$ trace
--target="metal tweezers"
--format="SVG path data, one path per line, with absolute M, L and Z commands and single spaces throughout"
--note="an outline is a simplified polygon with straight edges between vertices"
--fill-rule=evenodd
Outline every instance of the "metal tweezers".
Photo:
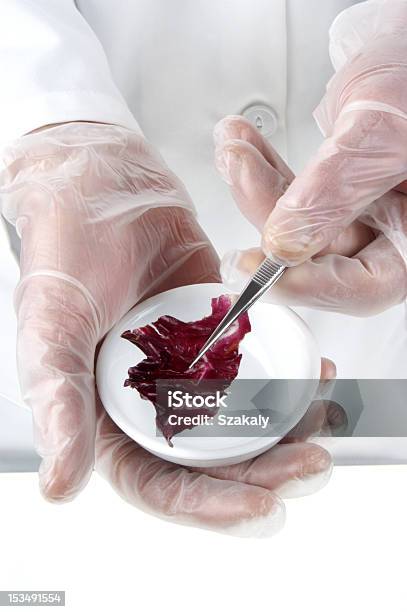
M 276 283 L 286 270 L 286 266 L 281 265 L 269 258 L 265 258 L 241 293 L 237 300 L 231 307 L 225 316 L 203 346 L 198 354 L 190 365 L 189 370 L 193 367 L 213 345 L 228 329 L 240 315 L 247 311 L 262 295 Z

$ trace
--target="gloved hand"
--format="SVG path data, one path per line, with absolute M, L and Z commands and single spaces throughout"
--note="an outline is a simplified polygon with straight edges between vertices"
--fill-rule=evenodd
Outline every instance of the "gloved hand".
M 160 157 L 139 134 L 115 126 L 85 123 L 70 123 L 25 136 L 5 150 L 1 190 L 4 216 L 14 224 L 21 238 L 20 280 L 14 297 L 18 320 L 18 339 L 17 354 L 19 378 L 24 401 L 32 408 L 37 451 L 43 459 L 40 469 L 40 484 L 45 496 L 54 500 L 69 500 L 82 488 L 90 476 L 94 462 L 94 443 L 96 427 L 94 369 L 95 351 L 98 343 L 112 326 L 139 300 L 153 291 L 156 283 L 164 287 L 168 277 L 174 284 L 174 270 L 180 270 L 176 281 L 186 285 L 195 275 L 195 270 L 211 269 L 214 281 L 217 258 L 206 237 L 195 221 L 192 203 L 183 185 L 170 171 Z
M 284 450 L 271 452 L 256 460 L 215 475 L 198 473 L 161 461 L 139 447 L 112 423 L 95 392 L 94 363 L 98 345 L 106 333 L 135 303 L 157 292 L 184 284 L 218 281 L 218 259 L 209 241 L 195 220 L 192 204 L 184 186 L 142 135 L 117 126 L 85 123 L 72 123 L 49 128 L 23 137 L 6 150 L 0 191 L 4 214 L 16 227 L 21 238 L 21 278 L 15 293 L 15 304 L 18 318 L 18 366 L 23 398 L 32 409 L 37 450 L 43 459 L 40 469 L 40 484 L 43 494 L 51 501 L 70 501 L 85 485 L 93 468 L 96 448 L 96 467 L 127 500 L 164 518 L 219 530 L 226 529 L 249 533 L 266 533 L 281 524 L 282 503 L 271 490 L 287 482 L 309 480 L 311 475 L 329 476 L 331 465 L 329 454 L 318 446 L 302 442 L 289 444 Z M 332 377 L 332 364 L 325 362 L 323 377 Z
M 403 301 L 407 294 L 407 196 L 397 191 L 391 191 L 372 203 L 363 215 L 342 230 L 336 237 L 309 260 L 287 270 L 282 278 L 263 299 L 279 304 L 288 304 L 292 306 L 305 306 L 359 316 L 373 315 Z M 272 218 L 274 210 L 295 181 L 293 173 L 270 145 L 246 119 L 238 116 L 230 116 L 218 123 L 215 129 L 217 167 L 230 186 L 234 198 L 243 214 L 261 231 Z M 264 258 L 264 251 L 260 247 L 243 251 L 236 250 L 226 254 L 222 260 L 221 273 L 224 284 L 233 292 L 239 292 Z
M 304 299 L 306 304 L 356 315 L 374 314 L 402 301 L 407 295 L 407 277 L 405 263 L 407 259 L 407 222 L 406 199 L 398 191 L 405 191 L 407 175 L 407 100 L 405 83 L 407 79 L 407 2 L 403 0 L 367 2 L 346 11 L 333 27 L 331 34 L 331 54 L 336 63 L 345 61 L 328 85 L 327 94 L 314 114 L 327 139 L 295 180 L 280 171 L 285 180 L 284 193 L 272 194 L 273 207 L 268 200 L 268 218 L 264 219 L 262 246 L 264 252 L 291 266 L 303 263 L 323 250 L 357 219 L 373 228 L 377 238 L 358 252 L 351 260 L 332 254 L 309 263 L 296 278 L 301 285 L 311 277 L 321 285 L 321 294 Z M 259 164 L 255 176 L 262 179 L 264 185 L 273 181 L 269 170 L 265 179 L 267 155 Z M 228 153 L 222 164 L 227 169 L 235 156 Z M 234 170 L 225 170 L 228 175 L 237 174 L 236 165 Z M 367 10 L 370 18 L 361 18 Z M 218 127 L 218 137 L 223 129 Z

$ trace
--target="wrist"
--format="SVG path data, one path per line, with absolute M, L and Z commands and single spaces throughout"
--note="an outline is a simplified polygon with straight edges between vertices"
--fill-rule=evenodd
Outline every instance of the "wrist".
M 44 127 L 19 139 L 5 149 L 4 158 L 5 169 L 2 174 L 0 192 L 3 196 L 3 213 L 7 220 L 15 224 L 22 208 L 32 212 L 37 201 L 43 201 L 72 209 L 78 206 L 78 214 L 100 219 L 108 217 L 114 220 L 116 206 L 120 214 L 126 210 L 138 216 L 150 207 L 179 206 L 195 211 L 192 202 L 183 184 L 168 168 L 158 152 L 140 134 L 126 128 L 109 124 L 82 122 L 73 122 Z M 28 199 L 29 206 L 23 207 Z M 129 213 L 129 223 L 132 217 Z

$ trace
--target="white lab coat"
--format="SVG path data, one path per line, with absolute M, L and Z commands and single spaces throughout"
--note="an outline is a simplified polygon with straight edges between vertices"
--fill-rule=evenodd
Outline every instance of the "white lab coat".
M 215 123 L 226 114 L 240 114 L 246 107 L 258 103 L 272 107 L 278 118 L 278 128 L 269 139 L 296 172 L 322 140 L 311 113 L 321 98 L 332 71 L 328 50 L 328 30 L 337 13 L 356 3 L 349 0 L 157 0 L 13 0 L 2 0 L 0 7 L 0 79 L 3 87 L 0 102 L 0 146 L 40 126 L 64 121 L 85 120 L 115 123 L 141 131 L 157 146 L 169 165 L 184 181 L 195 203 L 201 222 L 220 254 L 234 248 L 245 248 L 259 244 L 259 235 L 237 211 L 227 188 L 214 170 L 212 131 Z M 340 377 L 406 377 L 407 343 L 403 304 L 368 320 L 304 309 L 297 309 L 310 325 L 320 344 L 322 353 L 336 361 Z M 8 343 L 2 347 L 2 358 L 8 359 L 6 369 L 0 376 L 0 394 L 20 404 L 13 359 L 15 331 L 7 326 Z M 4 281 L 1 308 L 9 314 L 11 283 Z M 0 404 L 0 431 L 6 431 L 5 420 Z M 3 413 L 11 410 L 3 403 Z

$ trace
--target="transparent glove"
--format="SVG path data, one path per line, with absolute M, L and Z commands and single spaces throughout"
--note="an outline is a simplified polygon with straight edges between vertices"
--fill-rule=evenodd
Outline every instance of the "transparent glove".
M 195 268 L 216 270 L 217 258 L 206 237 L 196 222 L 191 201 L 183 185 L 169 170 L 159 155 L 141 136 L 123 128 L 103 124 L 71 123 L 24 136 L 5 151 L 1 191 L 4 216 L 14 224 L 21 239 L 20 280 L 15 293 L 15 304 L 18 320 L 17 356 L 19 377 L 24 401 L 32 408 L 37 452 L 44 458 L 40 468 L 40 482 L 44 495 L 53 500 L 70 499 L 82 488 L 90 476 L 94 462 L 94 440 L 96 431 L 94 365 L 96 346 L 110 328 L 138 301 L 153 291 L 156 284 L 165 287 L 166 277 L 174 281 L 174 271 L 179 269 L 178 284 L 188 284 Z
M 379 311 L 403 300 L 406 294 L 406 281 L 401 262 L 406 260 L 406 206 L 404 198 L 392 192 L 394 188 L 404 189 L 407 176 L 407 97 L 405 84 L 407 80 L 407 1 L 391 0 L 376 3 L 376 19 L 369 29 L 363 19 L 353 19 L 352 15 L 360 16 L 361 9 L 338 21 L 335 38 L 336 56 L 341 37 L 343 41 L 343 55 L 348 59 L 328 84 L 327 92 L 315 115 L 326 138 L 319 150 L 278 200 L 263 228 L 263 250 L 291 266 L 301 264 L 317 254 L 341 234 L 354 220 L 359 219 L 380 230 L 377 243 L 370 243 L 354 266 L 361 270 L 353 276 L 347 262 L 334 258 L 332 269 L 339 277 L 340 285 L 353 294 L 358 290 L 353 281 L 363 283 L 360 304 L 351 308 L 353 314 L 367 314 Z M 366 309 L 366 293 L 373 298 L 374 304 Z M 372 277 L 372 287 L 370 291 L 365 288 L 368 275 Z M 400 255 L 400 263 L 396 258 L 391 242 Z M 384 299 L 381 304 L 377 291 Z M 382 208 L 390 211 L 385 216 Z M 394 263 L 397 270 L 390 271 Z M 344 36 L 351 28 L 351 35 Z M 384 274 L 384 267 L 390 272 Z
M 46 498 L 53 501 L 69 501 L 86 485 L 96 459 L 96 468 L 126 500 L 164 518 L 213 529 L 240 530 L 245 533 L 265 533 L 281 524 L 281 502 L 270 489 L 277 482 L 309 481 L 310 475 L 329 475 L 331 464 L 330 456 L 317 445 L 291 443 L 285 452 L 286 470 L 272 453 L 249 468 L 237 467 L 228 479 L 201 474 L 163 462 L 140 448 L 114 425 L 103 408 L 95 390 L 94 367 L 96 353 L 105 334 L 135 303 L 155 293 L 184 284 L 218 281 L 218 259 L 209 241 L 195 220 L 190 199 L 183 185 L 141 135 L 116 126 L 72 122 L 22 137 L 5 151 L 1 190 L 3 213 L 15 225 L 21 238 L 21 279 L 16 289 L 15 302 L 18 319 L 17 360 L 23 396 L 33 413 L 36 447 L 43 459 L 40 469 L 40 487 Z M 333 365 L 326 361 L 323 374 L 326 379 L 333 376 Z M 276 476 L 273 482 L 265 480 L 270 472 Z
M 358 316 L 372 315 L 402 301 L 407 295 L 407 196 L 400 192 L 392 190 L 379 198 L 358 218 L 347 226 L 315 255 L 304 263 L 288 269 L 283 277 L 264 298 L 274 303 L 289 304 L 293 306 L 306 306 Z M 230 115 L 215 126 L 216 160 L 217 168 L 228 183 L 235 200 L 241 211 L 261 232 L 273 216 L 274 212 L 296 181 L 292 172 L 264 138 L 245 118 Z M 226 254 L 222 261 L 221 270 L 223 282 L 231 291 L 239 292 L 265 256 L 261 248 L 254 248 L 247 251 L 233 251 Z

